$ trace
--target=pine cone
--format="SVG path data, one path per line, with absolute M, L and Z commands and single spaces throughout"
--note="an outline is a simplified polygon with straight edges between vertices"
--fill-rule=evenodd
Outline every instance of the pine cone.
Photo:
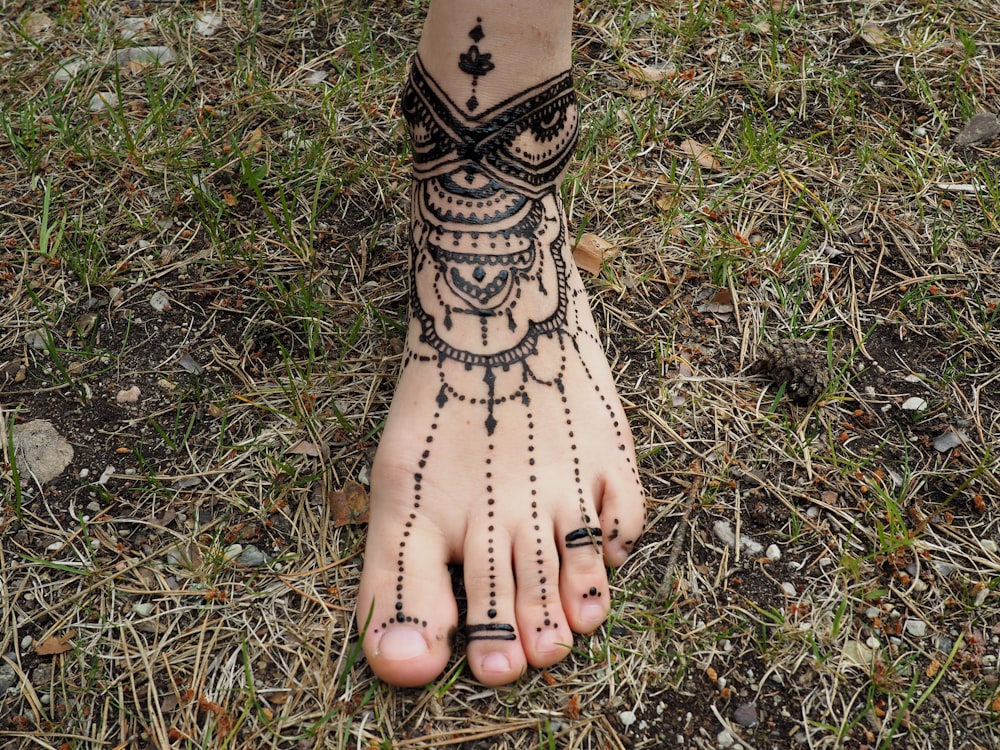
M 806 405 L 813 402 L 821 396 L 829 384 L 830 376 L 824 351 L 807 342 L 798 340 L 782 340 L 773 344 L 764 343 L 759 346 L 760 355 L 751 367 L 750 373 L 764 375 L 779 384 L 787 384 L 786 391 L 797 404 Z

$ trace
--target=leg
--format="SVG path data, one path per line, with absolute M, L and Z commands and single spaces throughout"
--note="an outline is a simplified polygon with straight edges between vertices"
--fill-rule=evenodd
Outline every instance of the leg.
M 358 605 L 359 627 L 372 618 L 362 640 L 367 660 L 382 679 L 398 685 L 424 685 L 444 670 L 450 654 L 450 635 L 459 620 L 446 564 L 463 562 L 468 601 L 467 654 L 471 671 L 486 685 L 515 681 L 528 665 L 547 667 L 567 655 L 575 632 L 591 632 L 603 622 L 610 606 L 605 564 L 621 565 L 642 527 L 644 511 L 632 440 L 570 251 L 559 186 L 576 141 L 578 112 L 569 75 L 572 0 L 433 0 L 403 99 L 414 150 L 411 263 L 411 314 L 404 364 L 373 469 L 371 519 Z

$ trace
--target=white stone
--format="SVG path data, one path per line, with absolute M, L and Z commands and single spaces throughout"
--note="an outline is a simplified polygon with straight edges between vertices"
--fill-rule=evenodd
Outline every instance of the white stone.
M 870 636 L 865 642 L 868 647 L 872 649 L 877 649 L 881 648 L 881 644 L 879 640 L 873 636 Z
M 132 610 L 138 617 L 148 617 L 155 610 L 155 605 L 147 602 L 141 602 L 132 605 Z
M 905 400 L 901 406 L 902 410 L 919 412 L 927 410 L 928 405 L 927 401 L 922 398 L 914 396 Z
M 994 553 L 994 554 L 998 552 L 998 546 L 997 542 L 991 539 L 981 539 L 980 544 L 983 550 L 990 553 Z
M 770 544 L 766 550 L 765 555 L 769 560 L 776 561 L 781 558 L 781 552 L 779 547 L 774 544 Z
M 149 303 L 152 308 L 158 312 L 162 312 L 170 310 L 171 306 L 169 297 L 163 290 L 159 290 L 150 297 Z
M 243 551 L 243 546 L 238 543 L 234 543 L 227 548 L 224 552 L 224 558 L 230 561 L 235 560 Z
M 789 582 L 783 582 L 780 586 L 781 590 L 783 594 L 789 597 L 793 597 L 796 595 L 796 591 L 794 585 Z
M 728 748 L 733 746 L 736 742 L 736 741 L 732 734 L 727 730 L 722 730 L 717 736 L 717 743 L 719 748 Z
M 634 712 L 629 710 L 625 710 L 620 712 L 618 716 L 620 721 L 623 726 L 627 728 L 636 722 L 636 716 Z
M 924 637 L 926 634 L 927 626 L 922 620 L 916 619 L 907 619 L 904 624 L 904 628 L 907 633 L 915 637 Z
M 110 108 L 114 109 L 118 106 L 119 100 L 118 95 L 113 91 L 106 91 L 96 93 L 91 97 L 88 108 L 89 111 L 94 114 L 102 112 Z

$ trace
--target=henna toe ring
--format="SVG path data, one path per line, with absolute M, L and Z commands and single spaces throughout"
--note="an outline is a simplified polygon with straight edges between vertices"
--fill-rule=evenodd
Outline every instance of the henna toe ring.
M 472 625 L 467 625 L 465 629 L 466 637 L 466 641 L 481 640 L 505 640 L 509 641 L 518 639 L 513 626 L 508 624 L 488 623 L 490 624 Z
M 598 527 L 584 527 L 568 533 L 564 539 L 566 548 L 571 548 L 587 546 L 602 546 L 602 529 Z

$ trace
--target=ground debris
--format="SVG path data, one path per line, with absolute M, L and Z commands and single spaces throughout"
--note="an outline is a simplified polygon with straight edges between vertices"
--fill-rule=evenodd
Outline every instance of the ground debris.
M 989 141 L 1000 135 L 1000 120 L 995 113 L 983 112 L 972 116 L 963 129 L 954 139 L 957 146 L 967 146 L 982 142 Z
M 42 485 L 56 478 L 73 460 L 74 451 L 71 445 L 55 428 L 48 420 L 34 420 L 23 424 L 14 426 L 12 432 L 16 459 L 20 465 L 20 472 L 22 476 L 22 482 L 30 475 Z M 7 437 L 4 433 L 0 439 L 5 445 Z
M 779 384 L 786 384 L 788 393 L 797 404 L 804 405 L 814 402 L 824 393 L 830 383 L 830 376 L 826 361 L 825 352 L 814 345 L 800 340 L 784 339 L 772 344 L 766 343 L 761 344 L 759 357 L 751 366 L 750 373 L 763 375 Z

